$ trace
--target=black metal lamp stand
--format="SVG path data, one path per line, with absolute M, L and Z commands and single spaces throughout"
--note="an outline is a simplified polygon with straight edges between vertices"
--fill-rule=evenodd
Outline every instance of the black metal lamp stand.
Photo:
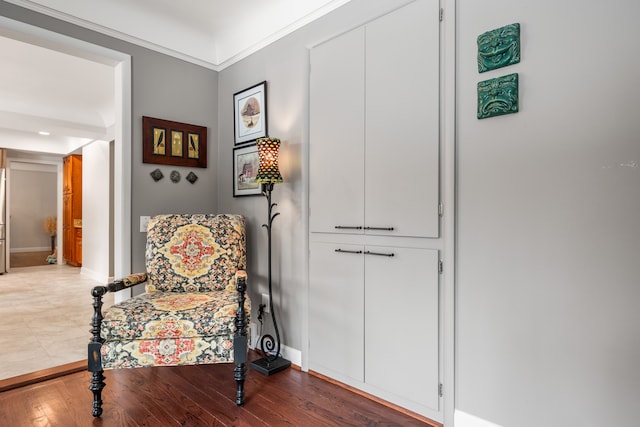
M 281 371 L 291 366 L 291 362 L 280 356 L 280 336 L 273 305 L 272 286 L 272 237 L 271 233 L 273 220 L 280 213 L 272 213 L 273 209 L 277 204 L 271 202 L 271 196 L 274 185 L 273 183 L 267 183 L 263 185 L 263 195 L 266 195 L 268 206 L 268 222 L 262 226 L 267 229 L 268 249 L 268 278 L 269 300 L 269 307 L 276 337 L 274 341 L 274 337 L 268 334 L 263 335 L 260 341 L 260 347 L 264 357 L 254 361 L 249 365 L 255 370 L 265 375 L 271 375 Z

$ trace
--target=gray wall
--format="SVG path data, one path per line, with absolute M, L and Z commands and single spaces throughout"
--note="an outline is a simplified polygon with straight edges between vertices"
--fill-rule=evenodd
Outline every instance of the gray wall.
M 30 251 L 51 251 L 51 239 L 44 229 L 44 218 L 49 217 L 56 217 L 57 196 L 56 177 L 56 168 L 48 165 L 29 164 L 30 170 L 12 169 L 10 173 L 9 191 L 10 197 L 10 212 L 6 212 L 11 216 L 10 245 L 11 252 Z
M 217 202 L 217 171 L 218 83 L 217 72 L 88 30 L 0 1 L 0 15 L 131 55 L 132 61 L 132 196 L 131 204 L 132 222 L 132 271 L 144 270 L 144 247 L 146 235 L 139 232 L 139 216 L 163 213 L 177 213 L 216 212 Z M 142 115 L 208 127 L 208 168 L 204 169 L 142 164 Z M 163 171 L 165 178 L 156 184 L 149 175 L 157 166 Z M 178 170 L 183 178 L 179 183 L 175 184 L 168 179 L 172 170 Z M 183 179 L 192 170 L 200 179 L 193 185 Z
M 502 426 L 636 426 L 640 415 L 640 309 L 640 140 L 640 91 L 639 2 L 628 0 L 604 2 L 564 1 L 458 0 L 457 153 L 457 239 L 456 408 Z M 479 75 L 476 63 L 476 38 L 480 33 L 516 22 L 522 23 L 522 63 Z M 520 113 L 482 120 L 476 119 L 476 82 L 514 72 L 520 72 Z
M 233 94 L 264 80 L 268 81 L 268 127 L 270 135 L 281 139 L 280 167 L 285 183 L 274 186 L 273 199 L 280 214 L 273 224 L 273 271 L 274 303 L 281 322 L 281 337 L 285 345 L 303 351 L 306 347 L 303 338 L 306 331 L 307 311 L 306 265 L 307 237 L 307 190 L 303 170 L 306 166 L 306 153 L 308 146 L 309 66 L 309 48 L 400 6 L 409 1 L 385 0 L 368 1 L 354 0 L 344 7 L 274 43 L 236 64 L 220 72 L 219 81 L 220 144 L 219 151 L 219 210 L 241 213 L 248 217 L 248 266 L 250 281 L 249 291 L 254 301 L 261 301 L 259 295 L 268 291 L 266 280 L 267 268 L 267 254 L 266 233 L 261 225 L 266 222 L 267 208 L 265 198 L 260 196 L 233 198 L 232 163 L 234 141 L 233 118 Z
M 217 154 L 218 134 L 218 77 L 216 72 L 163 55 L 157 54 L 140 48 L 140 52 L 133 53 L 133 92 L 132 221 L 132 271 L 144 271 L 144 247 L 147 234 L 139 232 L 139 216 L 169 213 L 215 213 L 217 205 L 218 172 L 216 166 L 218 162 Z M 208 127 L 207 142 L 208 168 L 192 168 L 146 164 L 142 164 L 142 119 L 143 115 Z M 149 175 L 156 168 L 160 169 L 166 177 L 155 183 Z M 172 170 L 178 171 L 182 178 L 178 183 L 174 183 L 168 178 Z M 185 178 L 191 170 L 200 178 L 193 184 L 189 183 Z

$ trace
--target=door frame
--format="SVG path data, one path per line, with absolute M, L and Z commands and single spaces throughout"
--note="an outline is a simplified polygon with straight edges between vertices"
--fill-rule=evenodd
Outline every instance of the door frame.
M 114 204 L 113 213 L 114 235 L 114 277 L 123 277 L 131 273 L 131 132 L 132 128 L 131 119 L 132 104 L 131 81 L 131 59 L 130 55 L 15 20 L 0 16 L 0 35 L 103 64 L 113 68 L 115 88 L 115 121 L 113 138 L 115 142 L 114 157 Z M 117 299 L 125 299 L 130 295 L 119 295 Z

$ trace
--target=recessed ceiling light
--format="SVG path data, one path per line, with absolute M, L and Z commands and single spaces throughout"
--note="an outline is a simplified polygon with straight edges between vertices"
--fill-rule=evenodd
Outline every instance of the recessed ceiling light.
M 46 131 L 40 131 L 38 132 L 40 135 L 49 136 L 50 134 L 50 132 Z

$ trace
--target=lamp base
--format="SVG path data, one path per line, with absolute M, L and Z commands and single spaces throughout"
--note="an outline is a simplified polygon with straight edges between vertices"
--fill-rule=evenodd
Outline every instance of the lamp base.
M 290 367 L 291 366 L 291 362 L 279 356 L 277 359 L 270 361 L 265 357 L 252 361 L 250 365 L 252 369 L 253 369 L 263 374 L 268 376 L 279 372 Z

